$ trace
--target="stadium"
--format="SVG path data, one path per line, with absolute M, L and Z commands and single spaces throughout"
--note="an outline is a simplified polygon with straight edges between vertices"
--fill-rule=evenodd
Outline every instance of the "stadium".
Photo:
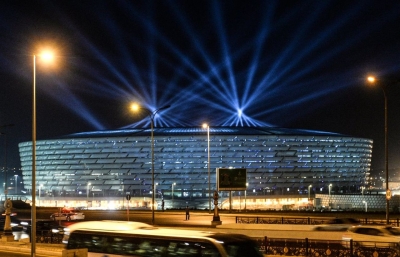
M 244 192 L 232 192 L 235 196 L 245 195 L 250 198 L 266 196 L 297 196 L 306 198 L 310 193 L 319 194 L 334 192 L 343 194 L 359 192 L 365 181 L 366 175 L 370 170 L 373 140 L 328 132 L 294 129 L 263 127 L 209 127 L 209 138 L 206 129 L 191 127 L 187 128 L 154 128 L 154 153 L 151 146 L 151 129 L 128 129 L 77 133 L 55 139 L 37 140 L 36 163 L 36 180 L 40 191 L 39 198 L 52 200 L 59 198 L 90 200 L 94 206 L 95 199 L 120 199 L 129 194 L 137 199 L 136 207 L 148 204 L 152 194 L 152 152 L 154 156 L 154 177 L 156 200 L 164 199 L 169 202 L 182 202 L 195 201 L 208 207 L 210 182 L 211 194 L 216 188 L 216 168 L 246 168 L 248 189 Z M 32 142 L 21 142 L 19 148 L 24 184 L 29 193 L 32 183 Z M 228 192 L 220 192 L 222 197 L 227 197 Z M 208 168 L 208 157 L 211 163 Z

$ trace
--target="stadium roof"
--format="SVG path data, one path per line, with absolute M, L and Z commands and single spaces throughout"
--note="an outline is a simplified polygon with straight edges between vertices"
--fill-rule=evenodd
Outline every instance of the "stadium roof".
M 293 129 L 274 127 L 210 127 L 210 134 L 217 135 L 298 135 L 321 136 L 343 136 L 347 137 L 347 135 L 337 133 L 302 129 Z M 83 132 L 71 134 L 61 137 L 61 138 L 65 139 L 69 138 L 108 137 L 135 136 L 149 136 L 151 132 L 151 128 L 135 128 L 133 129 L 127 129 L 107 130 L 101 131 Z M 200 127 L 164 127 L 162 128 L 154 128 L 154 135 L 159 136 L 173 136 L 196 135 L 204 134 L 207 130 Z

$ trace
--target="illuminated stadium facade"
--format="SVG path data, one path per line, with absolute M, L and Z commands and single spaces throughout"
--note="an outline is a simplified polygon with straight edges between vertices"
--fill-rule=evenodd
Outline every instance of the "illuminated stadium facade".
M 332 191 L 344 193 L 360 192 L 360 187 L 364 185 L 366 175 L 370 169 L 373 140 L 326 132 L 278 128 L 254 127 L 210 127 L 210 153 L 211 191 L 215 190 L 215 169 L 223 167 L 247 168 L 248 195 L 286 195 L 307 194 L 310 184 L 313 193 L 328 193 L 330 183 Z M 92 196 L 112 197 L 124 195 L 129 192 L 133 196 L 150 196 L 152 183 L 150 129 L 129 129 L 78 133 L 55 139 L 37 141 L 37 161 L 36 176 L 37 184 L 46 189 L 41 192 L 54 196 L 86 196 L 89 191 Z M 170 200 L 172 192 L 175 198 L 208 198 L 208 171 L 207 130 L 199 128 L 154 128 L 154 146 L 156 194 Z M 19 146 L 25 188 L 30 192 L 32 181 L 32 142 L 22 142 Z

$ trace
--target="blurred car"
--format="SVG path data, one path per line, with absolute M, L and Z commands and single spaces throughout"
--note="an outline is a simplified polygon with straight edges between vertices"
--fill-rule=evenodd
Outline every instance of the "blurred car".
M 313 230 L 320 231 L 345 231 L 349 229 L 351 227 L 360 223 L 357 219 L 351 218 L 337 218 L 330 220 L 323 224 L 316 225 Z
M 355 247 L 364 247 L 387 248 L 398 248 L 400 240 L 400 228 L 397 227 L 387 226 L 361 225 L 357 226 L 354 226 L 348 229 L 342 236 L 342 243 L 344 246 L 349 248 L 350 246 L 349 242 L 352 240 Z
M 65 228 L 66 227 L 59 224 L 59 223 L 53 220 L 37 220 L 36 223 L 36 231 L 52 231 L 52 233 L 63 233 Z M 21 224 L 26 231 L 30 233 L 31 227 L 31 222 L 30 220 L 28 221 L 22 221 Z
M 50 219 L 55 220 L 53 221 L 60 220 L 70 221 L 75 220 L 83 220 L 85 217 L 84 213 L 81 212 L 77 210 L 71 209 L 62 209 L 60 212 L 54 213 L 50 216 Z

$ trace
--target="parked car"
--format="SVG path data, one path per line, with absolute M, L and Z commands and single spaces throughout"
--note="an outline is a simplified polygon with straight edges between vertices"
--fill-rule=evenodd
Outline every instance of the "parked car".
M 328 222 L 321 224 L 315 226 L 313 230 L 322 231 L 344 231 L 348 230 L 352 226 L 360 224 L 360 222 L 356 219 L 352 218 L 337 218 L 333 219 L 328 221 Z
M 353 239 L 354 246 L 364 247 L 387 248 L 398 248 L 400 239 L 400 228 L 397 227 L 387 226 L 361 225 L 357 226 L 350 227 L 342 236 L 343 244 L 346 247 L 350 247 L 349 241 Z
M 83 220 L 85 217 L 84 213 L 81 212 L 77 210 L 71 209 L 62 209 L 60 212 L 54 213 L 50 216 L 50 219 L 55 220 L 64 220 L 68 221 L 77 220 Z

